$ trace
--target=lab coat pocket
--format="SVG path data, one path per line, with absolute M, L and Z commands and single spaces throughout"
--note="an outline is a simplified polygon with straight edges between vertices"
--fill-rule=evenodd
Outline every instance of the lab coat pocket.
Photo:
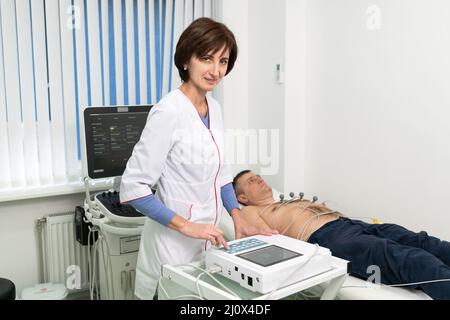
M 214 223 L 216 215 L 215 216 L 214 209 L 207 205 L 193 204 L 191 208 L 190 209 L 190 221 L 195 223 L 199 223 L 210 224 Z
M 192 210 L 193 204 L 188 202 L 177 200 L 171 198 L 167 198 L 165 201 L 165 205 L 179 215 L 185 219 L 189 221 L 191 221 L 192 217 Z

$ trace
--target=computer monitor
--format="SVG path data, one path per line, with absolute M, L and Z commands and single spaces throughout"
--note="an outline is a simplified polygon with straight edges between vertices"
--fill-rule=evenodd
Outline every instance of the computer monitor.
M 139 140 L 142 132 L 145 126 L 148 114 L 152 106 L 150 105 L 142 105 L 138 106 L 118 106 L 96 107 L 86 107 L 83 112 L 84 137 L 83 170 L 91 179 L 105 178 L 121 176 L 125 170 L 127 162 L 132 153 L 134 146 Z

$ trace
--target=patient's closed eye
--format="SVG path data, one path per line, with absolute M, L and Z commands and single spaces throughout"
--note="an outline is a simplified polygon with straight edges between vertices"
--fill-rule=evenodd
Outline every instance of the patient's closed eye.
M 258 175 L 256 175 L 251 177 L 247 180 L 248 182 L 248 184 L 252 184 L 259 181 L 262 178 Z

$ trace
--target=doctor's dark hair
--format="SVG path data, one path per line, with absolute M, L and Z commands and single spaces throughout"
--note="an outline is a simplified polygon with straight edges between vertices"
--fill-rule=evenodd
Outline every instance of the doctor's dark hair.
M 195 20 L 184 30 L 180 37 L 176 47 L 176 51 L 174 57 L 174 61 L 183 82 L 189 81 L 189 74 L 188 70 L 184 70 L 183 66 L 188 63 L 192 56 L 200 58 L 211 51 L 215 53 L 225 46 L 229 51 L 229 57 L 226 75 L 232 70 L 237 57 L 238 51 L 237 43 L 233 34 L 225 25 L 208 18 L 203 17 Z

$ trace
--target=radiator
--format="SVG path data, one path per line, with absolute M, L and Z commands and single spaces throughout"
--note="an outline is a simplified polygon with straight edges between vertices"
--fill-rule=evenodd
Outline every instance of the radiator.
M 47 216 L 37 221 L 37 229 L 39 237 L 39 241 L 41 274 L 41 282 L 61 283 L 65 285 L 70 289 L 85 289 L 89 288 L 88 266 L 88 246 L 83 246 L 76 240 L 74 218 L 74 212 Z M 73 286 L 73 280 L 77 276 L 76 286 Z

